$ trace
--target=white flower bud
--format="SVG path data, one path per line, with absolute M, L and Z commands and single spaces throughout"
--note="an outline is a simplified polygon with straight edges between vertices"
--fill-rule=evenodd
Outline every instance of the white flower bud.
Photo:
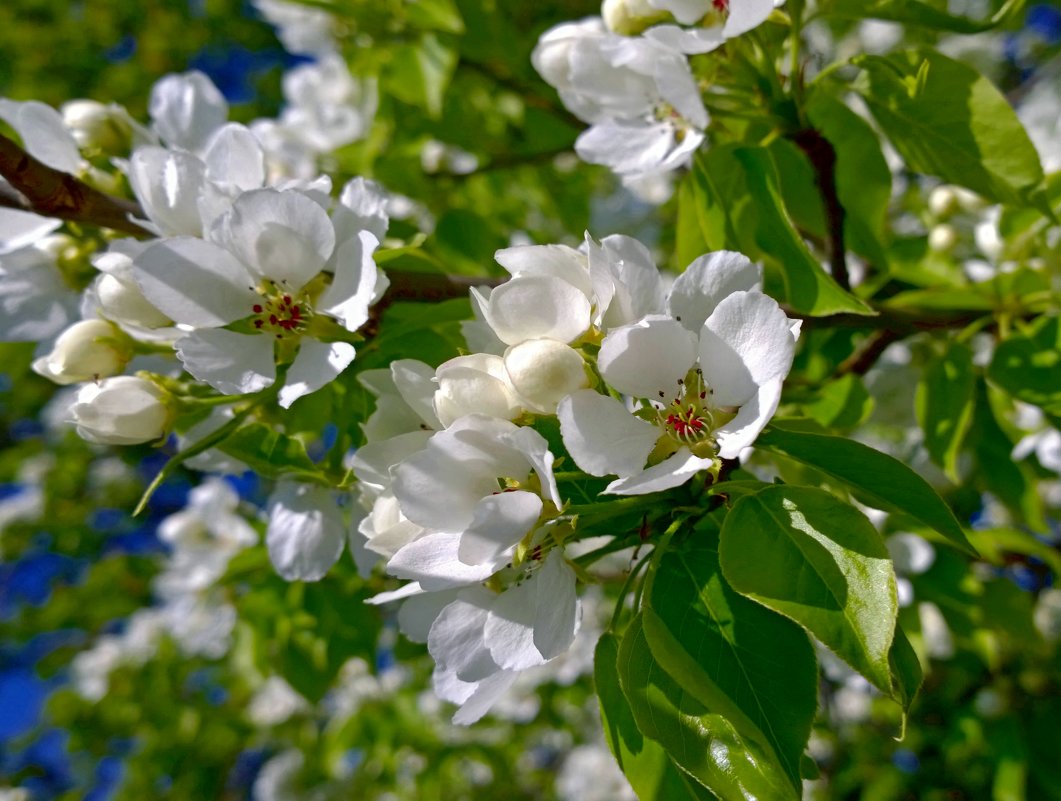
M 71 420 L 77 427 L 78 434 L 88 441 L 106 444 L 137 444 L 159 439 L 167 433 L 172 417 L 168 393 L 153 382 L 134 376 L 117 376 L 83 386 L 70 409 Z
M 958 241 L 958 234 L 955 228 L 948 224 L 940 224 L 933 227 L 929 232 L 928 241 L 929 248 L 935 252 L 944 253 L 948 252 L 954 248 Z
M 958 204 L 965 212 L 973 212 L 982 211 L 990 205 L 988 201 L 976 193 L 963 187 L 953 187 Z
M 132 355 L 131 340 L 118 327 L 104 319 L 81 320 L 67 328 L 57 339 L 51 352 L 35 360 L 32 365 L 34 371 L 60 385 L 82 382 L 120 374 Z
M 957 194 L 954 187 L 947 185 L 942 185 L 933 189 L 929 195 L 928 200 L 928 206 L 929 210 L 933 216 L 940 219 L 949 217 L 959 210 L 959 203 Z
M 173 323 L 144 297 L 138 285 L 131 281 L 127 281 L 113 274 L 102 274 L 96 283 L 96 291 L 102 311 L 110 319 L 123 323 L 150 329 L 163 327 Z
M 637 35 L 654 23 L 668 18 L 669 14 L 651 6 L 647 0 L 603 0 L 601 15 L 607 28 L 618 34 L 630 36 Z
M 504 363 L 512 384 L 521 398 L 535 411 L 554 414 L 558 403 L 562 398 L 580 389 L 588 387 L 589 382 L 583 358 L 577 351 L 565 344 L 552 339 L 534 339 L 509 347 L 504 357 Z
M 457 357 L 442 364 L 436 369 L 436 379 L 439 385 L 434 397 L 435 412 L 443 426 L 447 427 L 460 417 L 475 413 L 511 420 L 518 416 L 522 410 L 514 389 L 509 381 L 502 358 L 494 355 L 477 353 Z
M 578 42 L 584 38 L 602 35 L 604 29 L 600 19 L 589 18 L 582 21 L 563 23 L 548 30 L 542 35 L 531 56 L 534 67 L 548 84 L 559 90 L 568 89 L 571 83 L 571 57 Z
M 61 108 L 63 121 L 82 150 L 96 150 L 108 154 L 124 154 L 130 149 L 133 131 L 126 111 L 118 105 L 105 105 L 94 100 L 80 99 L 67 102 Z

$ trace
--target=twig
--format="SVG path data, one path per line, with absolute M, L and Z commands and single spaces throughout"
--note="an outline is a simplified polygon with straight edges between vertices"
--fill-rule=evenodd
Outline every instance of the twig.
M 826 219 L 829 248 L 830 269 L 832 276 L 844 290 L 851 290 L 850 281 L 846 258 L 844 235 L 845 212 L 838 195 L 835 176 L 836 153 L 831 143 L 817 131 L 811 128 L 806 128 L 790 135 L 791 140 L 806 154 L 815 171 L 817 184 L 822 197 Z
M 131 220 L 132 215 L 143 216 L 138 204 L 108 195 L 93 188 L 69 174 L 55 169 L 34 158 L 8 137 L 0 135 L 0 173 L 11 185 L 17 194 L 9 192 L 4 194 L 3 205 L 51 217 L 70 221 L 87 222 L 139 237 L 146 237 L 152 234 Z
M 865 375 L 877 361 L 888 346 L 901 339 L 902 335 L 896 331 L 887 329 L 882 329 L 874 332 L 846 359 L 837 368 L 835 374 L 838 377 L 850 374 L 861 376 Z

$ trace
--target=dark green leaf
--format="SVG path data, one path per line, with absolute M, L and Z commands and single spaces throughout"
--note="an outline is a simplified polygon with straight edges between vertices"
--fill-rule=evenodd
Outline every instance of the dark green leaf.
M 885 510 L 905 513 L 934 529 L 954 544 L 971 554 L 975 554 L 952 511 L 924 479 L 899 460 L 853 440 L 792 430 L 781 421 L 776 421 L 756 439 L 756 446 L 783 454 L 811 466 L 848 485 L 870 504 Z
M 824 491 L 811 487 L 775 486 L 738 500 L 727 516 L 721 532 L 719 556 L 725 579 L 740 593 L 797 622 L 885 693 L 893 693 L 888 658 L 898 609 L 894 574 L 888 553 L 878 532 L 860 511 Z
M 799 786 L 799 765 L 817 703 L 817 669 L 814 651 L 805 633 L 794 623 L 733 591 L 722 576 L 713 542 L 709 544 L 703 531 L 685 550 L 668 550 L 653 571 L 646 594 L 645 631 L 657 661 L 708 710 L 725 717 L 747 743 L 754 743 L 765 753 L 772 753 L 795 787 Z
M 870 314 L 868 307 L 857 298 L 843 290 L 824 270 L 799 235 L 782 202 L 777 173 L 769 151 L 762 147 L 729 147 L 713 148 L 697 158 L 691 183 L 702 237 L 709 249 L 736 249 L 756 259 L 763 258 L 782 276 L 785 300 L 797 310 L 814 315 L 824 315 L 842 312 Z
M 901 626 L 896 626 L 893 643 L 889 656 L 889 662 L 892 674 L 895 696 L 904 710 L 908 710 L 917 694 L 923 680 L 923 672 L 917 655 Z
M 805 403 L 801 406 L 807 414 L 823 426 L 841 430 L 854 428 L 866 419 L 872 411 L 874 403 L 860 377 L 853 374 L 848 374 L 821 387 L 813 403 Z
M 597 645 L 594 660 L 594 677 L 605 737 L 620 767 L 641 801 L 679 801 L 699 797 L 689 793 L 685 778 L 659 743 L 642 735 L 638 728 L 629 704 L 621 688 L 617 667 L 619 639 L 610 632 L 603 635 Z
M 242 427 L 218 445 L 218 449 L 244 463 L 253 470 L 267 477 L 274 478 L 291 472 L 310 473 L 317 473 L 317 467 L 310 459 L 302 442 L 272 429 L 264 424 L 256 423 Z
M 958 482 L 957 461 L 960 447 L 972 421 L 975 380 L 972 361 L 973 355 L 969 347 L 961 343 L 953 343 L 944 354 L 926 365 L 916 393 L 916 409 L 918 421 L 925 435 L 925 447 L 935 463 L 941 466 L 953 481 Z
M 857 61 L 866 71 L 866 79 L 858 87 L 874 116 L 910 168 L 968 188 L 992 200 L 1019 205 L 1031 205 L 1031 191 L 1044 179 L 1036 150 L 1008 101 L 990 82 L 974 69 L 932 50 L 913 50 L 884 56 L 864 56 Z
M 1050 317 L 1037 320 L 1024 335 L 1011 336 L 999 344 L 987 372 L 988 378 L 1016 398 L 1042 407 L 1048 411 L 1061 413 L 1061 318 Z
M 772 755 L 741 736 L 725 717 L 707 710 L 660 666 L 649 646 L 640 614 L 632 620 L 619 645 L 617 667 L 622 689 L 629 702 L 632 714 L 641 732 L 661 744 L 678 765 L 723 801 L 754 801 L 760 799 L 795 801 L 799 796 Z

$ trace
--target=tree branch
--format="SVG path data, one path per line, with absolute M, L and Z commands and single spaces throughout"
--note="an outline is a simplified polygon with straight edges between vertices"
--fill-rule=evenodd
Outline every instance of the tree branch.
M 831 275 L 844 290 L 851 290 L 850 279 L 846 259 L 846 249 L 844 237 L 845 212 L 838 195 L 835 176 L 836 153 L 831 143 L 817 131 L 810 127 L 796 132 L 789 137 L 806 155 L 814 168 L 818 187 L 822 197 L 826 219 L 830 267 Z
M 130 216 L 144 216 L 137 204 L 100 192 L 71 175 L 52 168 L 31 156 L 11 139 L 0 134 L 0 173 L 12 186 L 15 192 L 4 192 L 0 205 L 68 221 L 86 222 L 143 238 L 152 234 L 131 220 Z

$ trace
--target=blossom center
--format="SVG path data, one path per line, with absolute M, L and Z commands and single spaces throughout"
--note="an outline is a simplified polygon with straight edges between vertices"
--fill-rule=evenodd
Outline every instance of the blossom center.
M 714 416 L 708 404 L 711 390 L 704 385 L 701 369 L 695 368 L 683 379 L 678 379 L 676 393 L 669 403 L 663 405 L 667 393 L 662 389 L 658 393 L 661 400 L 655 403 L 657 423 L 675 440 L 688 445 L 710 441 L 714 424 Z
M 252 307 L 254 328 L 264 333 L 273 333 L 277 339 L 300 334 L 304 329 L 312 313 L 304 296 L 293 296 L 286 288 L 271 281 L 267 281 L 256 289 L 261 297 Z

